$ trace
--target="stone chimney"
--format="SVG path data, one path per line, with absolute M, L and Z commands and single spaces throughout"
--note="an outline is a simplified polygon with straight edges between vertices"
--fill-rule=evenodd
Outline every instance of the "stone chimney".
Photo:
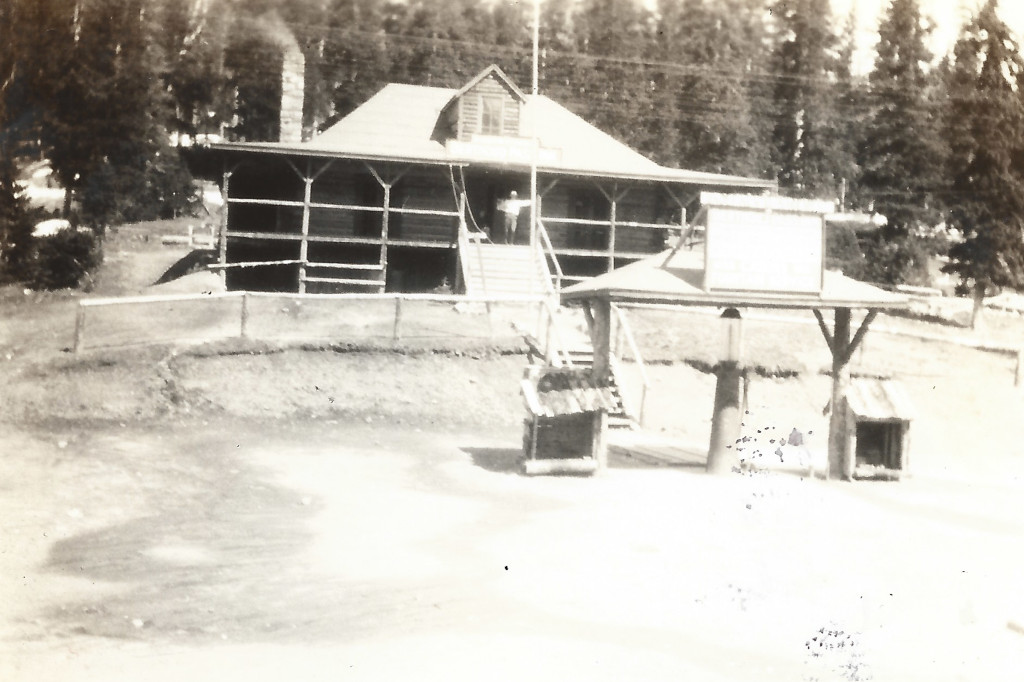
M 283 46 L 283 57 L 279 130 L 279 141 L 283 143 L 300 143 L 303 139 L 303 115 L 305 62 L 303 53 L 293 38 L 291 44 Z
M 259 24 L 264 33 L 282 52 L 283 61 L 281 79 L 281 102 L 279 117 L 279 142 L 292 144 L 296 144 L 303 141 L 303 117 L 305 73 L 305 61 L 303 52 L 290 29 L 275 11 L 260 18 Z

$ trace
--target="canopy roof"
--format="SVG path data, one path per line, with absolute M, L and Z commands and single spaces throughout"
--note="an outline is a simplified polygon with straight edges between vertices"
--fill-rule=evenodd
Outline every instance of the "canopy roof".
M 562 290 L 561 297 L 563 302 L 605 299 L 616 302 L 689 306 L 810 309 L 856 308 L 875 309 L 904 309 L 910 304 L 907 297 L 889 292 L 835 272 L 825 271 L 821 294 L 795 294 L 756 292 L 706 291 L 703 287 L 704 274 L 702 254 L 681 249 L 675 252 L 669 251 L 628 265 Z
M 386 86 L 365 103 L 331 127 L 309 141 L 300 143 L 227 142 L 210 145 L 215 150 L 360 159 L 370 161 L 393 161 L 466 166 L 477 165 L 529 170 L 529 162 L 496 163 L 485 155 L 476 156 L 471 149 L 450 146 L 436 137 L 435 130 L 442 112 L 462 90 L 392 83 Z M 508 138 L 512 143 L 531 144 L 534 135 L 541 149 L 555 152 L 541 158 L 537 166 L 539 172 L 701 185 L 705 187 L 773 189 L 775 182 L 755 178 L 668 168 L 653 162 L 545 96 L 524 95 L 522 117 L 524 138 Z
M 870 421 L 911 421 L 914 416 L 914 408 L 903 386 L 898 381 L 861 378 L 853 379 L 846 395 L 848 407 L 858 419 Z

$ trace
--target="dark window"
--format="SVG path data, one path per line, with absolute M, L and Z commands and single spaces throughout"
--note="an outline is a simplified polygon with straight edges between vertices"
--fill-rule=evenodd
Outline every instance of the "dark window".
M 610 217 L 610 205 L 608 201 L 600 192 L 588 190 L 578 190 L 571 193 L 570 198 L 570 218 L 593 221 L 608 221 Z M 608 225 L 574 224 L 569 232 L 569 244 L 570 248 L 590 250 L 603 250 L 608 248 L 609 230 Z
M 384 195 L 383 189 L 373 176 L 360 176 L 357 186 L 358 200 L 359 205 L 369 207 L 382 208 Z M 381 233 L 381 211 L 361 210 L 356 213 L 355 220 L 356 236 L 365 237 L 379 237 Z
M 487 135 L 498 135 L 502 134 L 503 101 L 501 97 L 493 96 L 481 96 L 481 109 L 480 128 L 479 133 Z

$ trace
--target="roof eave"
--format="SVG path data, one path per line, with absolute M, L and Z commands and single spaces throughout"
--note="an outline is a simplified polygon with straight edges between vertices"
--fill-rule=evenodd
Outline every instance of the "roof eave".
M 689 294 L 674 294 L 659 292 L 644 292 L 628 289 L 605 288 L 601 289 L 582 288 L 578 290 L 562 290 L 561 295 L 562 302 L 594 300 L 608 300 L 616 303 L 654 305 L 719 307 L 733 307 L 800 310 L 849 308 L 854 309 L 900 310 L 909 308 L 909 299 L 896 299 L 884 301 L 876 299 L 835 299 L 806 296 L 771 295 L 763 296 L 753 294 L 718 292 L 697 295 Z
M 302 146 L 282 145 L 278 143 L 263 143 L 237 142 L 235 143 L 219 143 L 210 145 L 205 148 L 215 151 L 242 153 L 264 153 L 285 156 L 300 156 L 361 161 L 389 162 L 402 163 L 414 163 L 443 166 L 468 166 L 467 162 L 455 159 L 444 159 L 421 156 L 403 156 L 355 152 L 338 151 L 321 148 Z

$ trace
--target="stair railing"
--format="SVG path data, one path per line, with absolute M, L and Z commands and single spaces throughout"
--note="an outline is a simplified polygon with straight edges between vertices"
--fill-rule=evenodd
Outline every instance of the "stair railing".
M 574 366 L 570 353 L 555 317 L 555 313 L 550 300 L 546 298 L 541 303 L 542 318 L 539 320 L 538 341 L 542 341 L 540 336 L 543 332 L 543 349 L 545 361 L 548 365 L 559 367 L 570 367 Z
M 627 317 L 619 306 L 612 304 L 611 308 L 617 320 L 619 329 L 640 372 L 642 383 L 640 403 L 638 414 L 638 422 L 643 426 L 647 393 L 650 385 L 650 378 L 645 364 Z
M 538 218 L 536 231 L 538 236 L 537 245 L 540 257 L 546 262 L 549 257 L 553 264 L 555 272 L 551 275 L 554 295 L 560 297 L 561 283 L 564 275 L 557 257 L 555 253 L 546 228 L 543 222 Z
M 480 240 L 469 240 L 467 232 L 467 240 L 469 243 L 474 245 L 473 250 L 477 258 L 480 275 L 480 283 L 483 290 L 482 293 L 485 297 L 488 293 L 486 270 L 482 246 Z M 490 310 L 490 305 L 488 302 L 488 310 Z
M 459 253 L 459 265 L 462 278 L 467 294 L 472 294 L 471 287 L 472 287 L 468 262 L 470 255 L 470 243 L 468 229 L 464 220 L 460 220 L 457 234 L 457 238 Z

